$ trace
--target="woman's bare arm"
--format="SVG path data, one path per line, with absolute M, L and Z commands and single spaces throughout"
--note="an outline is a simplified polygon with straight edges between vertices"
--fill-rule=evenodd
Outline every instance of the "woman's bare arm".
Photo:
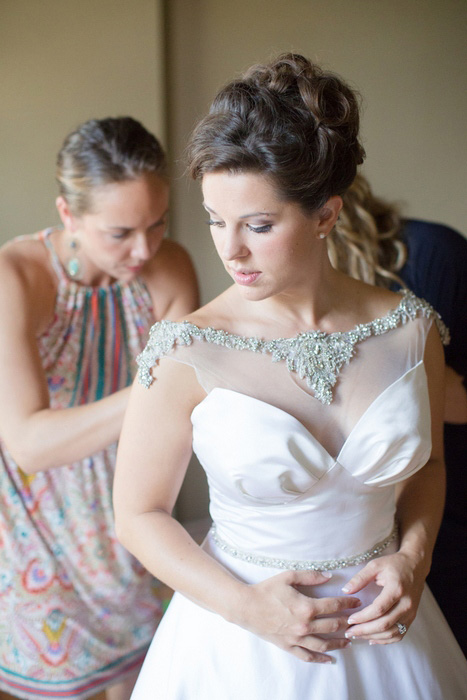
M 40 257 L 25 255 L 14 245 L 9 245 L 0 252 L 0 338 L 0 422 L 2 438 L 17 463 L 25 472 L 30 473 L 70 463 L 87 456 L 112 443 L 118 438 L 129 393 L 129 388 L 89 405 L 56 410 L 50 408 L 48 387 L 37 345 L 37 336 L 46 328 L 52 317 L 56 291 L 55 282 L 45 263 L 41 263 Z
M 37 345 L 37 337 L 46 328 L 52 317 L 56 291 L 56 283 L 48 263 L 43 245 L 33 241 L 8 244 L 0 254 L 0 332 L 2 339 L 0 346 L 0 421 L 2 437 L 15 460 L 25 472 L 31 473 L 68 464 L 88 456 L 116 441 L 119 436 L 130 389 L 123 389 L 98 401 L 81 406 L 59 409 L 50 409 L 48 388 Z M 155 310 L 171 318 L 190 313 L 197 303 L 198 295 L 195 273 L 188 255 L 178 244 L 166 241 L 155 259 L 148 286 L 153 299 Z

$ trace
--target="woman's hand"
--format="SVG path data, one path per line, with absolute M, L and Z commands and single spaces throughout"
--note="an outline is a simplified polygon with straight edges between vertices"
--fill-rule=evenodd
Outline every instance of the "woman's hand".
M 414 620 L 423 590 L 427 571 L 415 559 L 405 552 L 400 551 L 396 553 L 380 557 L 371 561 L 342 588 L 347 593 L 356 593 L 372 582 L 381 587 L 382 591 L 371 604 L 351 616 L 348 621 L 352 626 L 346 631 L 346 637 L 369 640 L 371 644 L 387 644 L 401 641 L 405 632 Z
M 270 578 L 260 583 L 248 586 L 245 592 L 245 603 L 240 620 L 231 620 L 246 629 L 294 655 L 303 661 L 325 663 L 332 663 L 333 659 L 324 652 L 346 648 L 350 642 L 344 638 L 323 638 L 319 635 L 332 634 L 348 629 L 347 615 L 342 615 L 343 611 L 357 607 L 362 603 L 356 598 L 346 596 L 315 598 L 309 597 L 297 590 L 299 587 L 320 585 L 328 581 L 330 576 L 322 572 L 288 571 Z

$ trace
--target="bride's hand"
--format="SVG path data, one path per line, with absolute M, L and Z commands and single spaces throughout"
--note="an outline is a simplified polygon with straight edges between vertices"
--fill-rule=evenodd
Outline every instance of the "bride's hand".
M 370 562 L 343 587 L 344 592 L 354 594 L 373 582 L 383 589 L 370 605 L 351 615 L 347 621 L 352 625 L 345 634 L 349 638 L 364 639 L 369 640 L 370 644 L 387 644 L 401 641 L 415 617 L 423 590 L 426 576 L 426 572 L 416 558 L 404 552 L 400 551 L 394 554 L 383 556 Z
M 343 611 L 357 607 L 361 604 L 358 598 L 345 596 L 335 597 L 311 598 L 296 589 L 303 586 L 316 586 L 329 581 L 329 575 L 318 572 L 296 571 L 288 571 L 270 578 L 260 583 L 248 586 L 245 590 L 245 597 L 240 620 L 236 620 L 237 624 L 305 661 L 325 663 L 330 663 L 334 660 L 324 652 L 345 648 L 350 643 L 344 638 L 320 638 L 321 634 L 333 634 L 348 628 L 347 615 L 342 615 Z M 332 617 L 321 617 L 329 614 Z

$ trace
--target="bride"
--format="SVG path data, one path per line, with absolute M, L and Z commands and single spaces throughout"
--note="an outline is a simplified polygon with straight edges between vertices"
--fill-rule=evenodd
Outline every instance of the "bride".
M 325 244 L 342 207 L 341 196 L 352 182 L 364 155 L 358 136 L 359 120 L 357 97 L 344 81 L 296 54 L 286 54 L 267 66 L 256 66 L 221 90 L 191 138 L 189 153 L 191 176 L 200 180 L 215 247 L 234 284 L 212 302 L 179 322 L 157 322 L 139 361 L 139 381 L 134 384 L 120 442 L 114 492 L 117 528 L 122 543 L 154 574 L 177 591 L 153 642 L 134 691 L 133 699 L 221 700 L 420 699 L 461 699 L 467 666 L 458 646 L 425 583 L 443 506 L 444 480 L 442 447 L 443 349 L 449 334 L 434 309 L 411 293 L 401 295 L 357 281 L 331 268 Z M 171 515 L 193 448 L 203 465 L 209 482 L 213 527 L 201 548 Z

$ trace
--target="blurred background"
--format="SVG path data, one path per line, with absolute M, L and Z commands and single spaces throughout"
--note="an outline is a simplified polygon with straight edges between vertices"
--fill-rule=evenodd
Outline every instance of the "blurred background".
M 203 303 L 221 291 L 230 283 L 211 245 L 197 183 L 191 183 L 184 177 L 183 151 L 192 127 L 206 111 L 217 89 L 255 62 L 263 62 L 286 50 L 300 52 L 344 76 L 363 96 L 362 135 L 367 154 L 364 170 L 378 196 L 401 203 L 404 215 L 445 223 L 467 233 L 466 83 L 467 45 L 465 38 L 467 3 L 463 0 L 306 0 L 97 0 L 0 0 L 0 242 L 58 223 L 54 202 L 57 193 L 54 176 L 56 154 L 66 134 L 87 118 L 132 115 L 160 138 L 169 152 L 173 176 L 170 236 L 184 244 L 193 257 L 200 279 Z M 205 482 L 194 462 L 179 500 L 178 512 L 183 519 L 197 518 L 206 512 Z

